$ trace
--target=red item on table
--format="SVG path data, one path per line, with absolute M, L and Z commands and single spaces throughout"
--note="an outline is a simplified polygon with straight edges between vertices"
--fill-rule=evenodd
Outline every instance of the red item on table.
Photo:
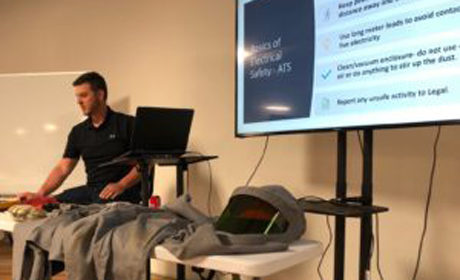
M 155 195 L 151 197 L 149 203 L 149 207 L 153 209 L 159 209 L 161 206 L 161 200 L 160 196 L 156 195 Z
M 49 204 L 57 204 L 58 202 L 56 198 L 55 197 L 47 196 L 42 196 L 34 198 L 24 201 L 24 204 L 30 205 L 38 209 L 43 209 L 43 206 Z

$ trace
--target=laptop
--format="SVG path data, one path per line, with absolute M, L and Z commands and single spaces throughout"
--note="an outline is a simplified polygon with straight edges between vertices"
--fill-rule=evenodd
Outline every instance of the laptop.
M 137 107 L 134 129 L 131 138 L 131 143 L 130 150 L 121 157 L 132 157 L 144 155 L 173 156 L 179 156 L 185 153 L 187 145 L 194 111 L 193 109 L 173 108 L 143 107 Z

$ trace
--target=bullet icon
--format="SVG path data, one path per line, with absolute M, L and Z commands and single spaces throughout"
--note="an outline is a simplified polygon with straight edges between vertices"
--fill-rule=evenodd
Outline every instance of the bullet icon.
M 325 51 L 329 51 L 331 47 L 331 39 L 328 37 L 327 37 L 323 39 L 322 42 L 322 46 Z
M 324 110 L 329 110 L 330 108 L 330 100 L 327 98 L 322 98 L 321 103 L 321 109 Z
M 332 70 L 330 68 L 329 70 L 323 71 L 321 75 L 322 76 L 323 80 L 327 80 L 331 75 L 332 74 Z

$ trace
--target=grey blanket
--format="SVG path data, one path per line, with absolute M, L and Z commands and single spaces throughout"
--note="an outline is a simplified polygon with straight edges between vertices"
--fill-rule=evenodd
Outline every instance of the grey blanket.
M 145 279 L 145 263 L 152 254 L 156 245 L 162 244 L 180 259 L 189 258 L 201 255 L 276 251 L 287 249 L 287 244 L 270 242 L 251 244 L 232 244 L 224 233 L 215 233 L 211 220 L 190 205 L 184 196 L 159 211 L 140 206 L 121 202 L 103 205 L 75 206 L 65 205 L 44 220 L 19 224 L 13 232 L 14 243 L 13 252 L 13 280 L 42 280 L 51 279 L 51 274 L 60 269 L 59 264 L 65 263 L 65 267 L 69 280 L 110 280 Z

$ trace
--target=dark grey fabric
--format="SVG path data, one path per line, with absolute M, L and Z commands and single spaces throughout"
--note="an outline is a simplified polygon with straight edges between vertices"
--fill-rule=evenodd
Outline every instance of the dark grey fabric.
M 300 239 L 305 232 L 306 224 L 304 213 L 298 204 L 296 199 L 282 186 L 274 185 L 269 186 L 255 187 L 239 187 L 232 193 L 232 197 L 243 194 L 257 197 L 273 205 L 282 215 L 288 219 L 289 225 L 286 232 L 282 234 L 233 234 L 226 232 L 216 231 L 211 223 L 207 222 L 193 224 L 188 227 L 181 230 L 180 234 L 166 240 L 164 246 L 180 259 L 186 259 L 202 255 L 240 254 L 253 253 L 257 253 L 281 251 L 286 250 L 291 242 Z M 179 200 L 177 204 L 169 209 L 175 212 L 179 213 L 183 212 L 188 213 L 195 213 L 187 218 L 203 221 L 204 217 L 199 217 L 199 212 L 184 211 L 184 206 L 190 208 L 191 206 Z
M 100 211 L 104 206 L 95 204 L 87 207 L 80 207 L 72 205 L 61 205 L 61 209 L 55 211 L 47 218 L 42 220 L 22 223 L 18 224 L 15 228 L 13 234 L 14 243 L 13 248 L 13 267 L 12 272 L 14 280 L 45 279 L 50 279 L 51 274 L 49 261 L 64 261 L 63 245 L 67 237 L 64 232 L 70 224 L 84 217 L 92 215 Z M 40 270 L 41 267 L 46 267 L 49 269 Z
M 181 260 L 203 255 L 270 252 L 285 250 L 290 240 L 297 236 L 297 228 L 289 234 L 289 239 L 272 240 L 266 235 L 235 235 L 215 231 L 212 220 L 190 205 L 188 196 L 184 196 L 160 210 L 155 210 L 133 204 L 120 202 L 108 204 L 95 204 L 87 206 L 63 205 L 61 209 L 53 212 L 52 216 L 40 221 L 21 224 L 17 226 L 13 234 L 15 242 L 13 253 L 13 280 L 49 280 L 51 275 L 51 261 L 64 261 L 69 280 L 120 280 L 145 278 L 145 263 L 152 254 L 156 245 L 162 244 Z M 283 203 L 281 198 L 277 203 L 289 211 L 295 212 Z
M 179 214 L 169 210 L 154 210 L 138 205 L 122 202 L 107 204 L 95 204 L 87 206 L 75 206 L 61 205 L 66 208 L 58 210 L 50 217 L 37 222 L 27 222 L 18 225 L 13 233 L 15 244 L 13 255 L 14 260 L 13 275 L 13 280 L 41 280 L 50 279 L 51 273 L 51 261 L 64 261 L 69 280 L 84 280 L 93 279 L 106 280 L 141 279 L 145 278 L 145 262 L 150 256 L 155 246 L 161 243 L 167 238 L 175 236 L 182 230 L 197 222 L 203 222 L 204 215 L 200 214 L 197 221 L 189 218 L 199 211 L 190 206 L 185 199 L 179 199 L 175 204 Z
M 208 255 L 248 254 L 253 253 L 260 253 L 282 251 L 288 249 L 288 244 L 277 242 L 263 242 L 260 237 L 254 238 L 252 239 L 256 242 L 252 243 L 248 242 L 248 236 L 237 238 L 233 235 L 215 231 L 212 224 L 203 224 L 197 228 L 191 227 L 185 229 L 179 234 L 167 239 L 164 244 L 165 249 L 166 248 L 179 259 L 188 259 L 199 256 Z
M 13 241 L 12 278 L 19 280 L 24 280 L 28 278 L 22 277 L 22 273 L 29 275 L 33 274 L 36 275 L 38 270 L 46 267 L 47 263 L 45 259 L 42 258 L 42 255 L 37 248 L 30 246 L 26 246 L 28 237 L 34 229 L 42 224 L 44 220 L 35 221 L 26 223 L 21 223 L 15 226 L 13 233 Z M 43 270 L 36 279 L 50 279 L 45 277 L 50 277 L 47 272 Z

